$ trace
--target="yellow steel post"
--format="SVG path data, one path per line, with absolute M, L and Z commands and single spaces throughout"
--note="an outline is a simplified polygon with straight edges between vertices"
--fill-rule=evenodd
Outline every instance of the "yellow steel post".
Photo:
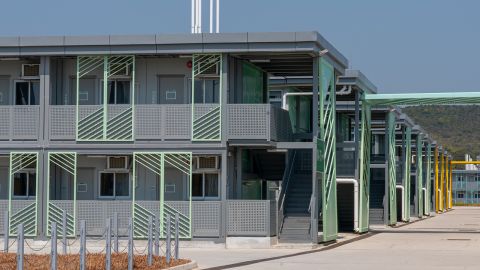
M 453 186 L 452 182 L 453 184 L 453 178 L 452 180 L 453 174 L 453 165 L 450 161 L 450 177 L 449 175 L 450 184 L 449 182 L 450 186 L 449 188 L 450 194 L 449 207 L 450 209 L 453 208 Z
M 440 177 L 440 184 L 439 201 L 439 211 L 443 211 L 444 210 L 443 205 L 443 201 L 444 181 L 444 154 L 442 151 L 440 162 L 441 162 Z
M 439 205 L 439 191 L 438 193 L 439 188 L 438 183 L 439 179 L 438 164 L 438 147 L 435 147 L 434 153 L 434 157 L 435 175 L 434 191 L 435 197 L 435 210 L 438 214 L 440 208 Z
M 445 210 L 448 210 L 449 206 L 449 202 L 448 204 L 449 198 L 449 159 L 447 155 L 445 155 Z

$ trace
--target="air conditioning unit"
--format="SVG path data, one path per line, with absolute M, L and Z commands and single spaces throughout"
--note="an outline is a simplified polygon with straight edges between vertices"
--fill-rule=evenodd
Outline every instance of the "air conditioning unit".
M 128 169 L 128 157 L 126 156 L 108 156 L 107 159 L 107 168 L 110 169 Z
M 39 74 L 40 64 L 22 64 L 22 78 L 39 78 Z
M 111 76 L 123 77 L 130 76 L 131 72 L 130 65 L 127 63 L 110 63 L 109 68 L 110 77 Z
M 219 160 L 218 156 L 196 156 L 198 157 L 193 157 L 192 164 L 192 169 L 200 169 L 198 170 L 207 169 L 218 169 L 219 167 Z

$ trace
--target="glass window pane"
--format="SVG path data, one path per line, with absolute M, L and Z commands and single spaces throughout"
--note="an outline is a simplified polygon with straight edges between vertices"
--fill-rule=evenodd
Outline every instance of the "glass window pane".
M 100 186 L 100 196 L 113 196 L 114 194 L 113 192 L 114 188 L 114 177 L 113 173 L 101 173 Z
M 28 103 L 29 97 L 28 99 L 29 83 L 27 82 L 18 82 L 16 83 L 15 96 L 15 105 L 28 105 Z
M 129 174 L 127 173 L 116 173 L 115 176 L 115 196 L 129 196 Z
M 40 86 L 39 81 L 33 81 L 32 83 L 31 81 L 30 94 L 30 101 L 29 105 L 39 105 L 39 98 Z
M 25 173 L 17 173 L 15 174 L 14 175 L 13 192 L 13 196 L 27 196 L 27 174 Z
M 219 80 L 215 79 L 216 80 L 206 80 L 205 83 L 205 103 L 218 103 L 219 101 Z
M 204 98 L 203 91 L 204 93 L 203 84 L 203 80 L 195 80 L 194 84 L 195 89 L 194 90 L 194 103 L 204 103 Z
M 218 197 L 219 193 L 218 192 L 218 174 L 205 174 L 205 197 Z
M 108 81 L 107 92 L 108 105 L 109 104 L 115 104 L 115 83 L 112 81 Z
M 32 173 L 34 172 L 30 173 L 29 172 L 28 187 L 28 196 L 36 196 L 36 173 Z
M 203 187 L 202 174 L 193 174 L 192 177 L 192 196 L 195 197 L 203 197 Z
M 117 81 L 116 98 L 116 104 L 130 104 L 130 82 L 128 81 Z

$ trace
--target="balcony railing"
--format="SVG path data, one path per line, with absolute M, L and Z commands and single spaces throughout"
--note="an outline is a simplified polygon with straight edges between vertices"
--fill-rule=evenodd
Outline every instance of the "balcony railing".
M 231 140 L 239 139 L 246 140 L 289 141 L 292 137 L 292 129 L 290 123 L 288 112 L 279 108 L 275 108 L 269 104 L 227 104 L 227 116 L 223 121 L 227 128 L 227 138 Z M 146 105 L 141 105 L 135 105 L 134 122 L 134 128 L 135 140 L 191 140 L 191 104 L 169 105 L 160 105 L 156 104 Z M 49 135 L 51 140 L 66 141 L 75 140 L 76 105 L 52 105 L 49 109 L 49 116 L 50 120 Z M 115 109 L 115 105 L 109 105 L 109 111 Z M 209 105 L 200 105 L 204 107 Z
M 40 112 L 40 108 L 38 105 L 24 106 L 19 106 L 10 105 L 8 106 L 0 106 L 0 140 L 38 140 L 39 136 L 40 118 L 39 119 Z

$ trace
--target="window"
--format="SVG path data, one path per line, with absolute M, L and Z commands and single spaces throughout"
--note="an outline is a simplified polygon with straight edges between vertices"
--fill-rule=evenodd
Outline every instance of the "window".
M 219 198 L 219 173 L 210 173 L 204 172 L 206 173 L 194 173 L 192 176 L 192 197 L 199 199 Z
M 204 104 L 219 103 L 219 80 L 217 79 L 205 79 L 203 80 L 195 80 L 195 88 L 194 103 L 202 103 Z
M 100 198 L 126 198 L 130 196 L 130 192 L 129 173 L 125 172 L 101 172 L 100 177 Z
M 464 180 L 463 176 L 462 175 L 458 175 L 460 176 L 457 176 L 457 181 L 459 182 L 463 182 Z
M 36 173 L 34 172 L 19 172 L 14 174 L 13 193 L 13 197 L 20 198 L 28 199 L 36 196 Z
M 130 95 L 131 97 L 130 81 L 124 80 L 110 80 L 109 82 L 108 80 L 107 91 L 107 96 L 108 104 L 130 104 L 131 100 Z M 103 81 L 102 83 L 102 90 L 103 88 Z
M 480 176 L 479 175 L 475 175 L 474 180 L 476 182 L 480 182 Z
M 39 81 L 16 81 L 15 84 L 15 105 L 38 105 L 39 103 Z
M 458 192 L 457 195 L 458 200 L 459 199 L 463 199 L 465 195 L 465 193 L 463 192 Z
M 475 192 L 477 193 L 474 193 L 474 197 L 475 199 L 479 199 L 480 197 L 480 193 L 479 192 Z

